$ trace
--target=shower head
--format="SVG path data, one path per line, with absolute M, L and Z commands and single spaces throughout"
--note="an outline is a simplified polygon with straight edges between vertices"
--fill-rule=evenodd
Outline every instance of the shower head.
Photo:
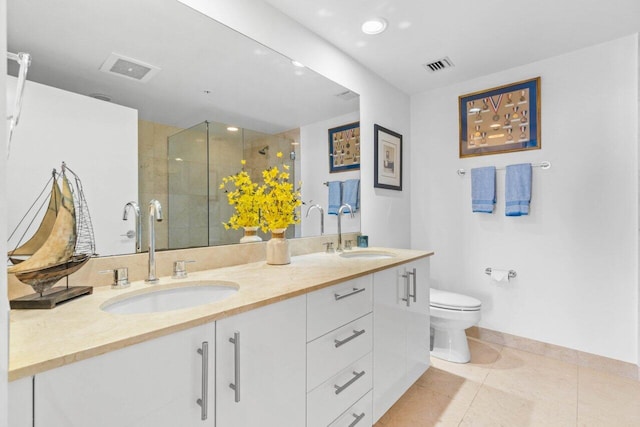
M 269 146 L 267 145 L 265 146 L 257 152 L 262 155 L 266 155 L 267 151 L 269 150 Z

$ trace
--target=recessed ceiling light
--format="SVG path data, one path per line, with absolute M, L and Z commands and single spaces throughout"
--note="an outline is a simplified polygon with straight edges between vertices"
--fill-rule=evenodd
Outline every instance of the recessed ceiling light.
M 227 127 L 227 130 L 231 132 L 236 132 L 240 129 L 239 128 L 234 126 L 231 126 Z
M 387 28 L 387 23 L 385 19 L 381 18 L 376 18 L 365 21 L 360 29 L 366 34 L 372 35 L 382 33 Z
M 304 68 L 304 65 L 301 63 L 297 61 L 293 60 L 290 62 L 296 67 Z

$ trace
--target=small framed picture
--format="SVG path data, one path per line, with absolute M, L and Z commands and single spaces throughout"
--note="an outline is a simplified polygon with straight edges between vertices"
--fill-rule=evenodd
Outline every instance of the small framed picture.
M 353 123 L 334 128 L 328 130 L 329 148 L 329 153 L 330 173 L 352 170 L 360 170 L 360 131 L 359 122 Z
M 374 187 L 402 191 L 402 135 L 376 124 L 374 126 Z
M 459 153 L 460 158 L 483 155 L 497 154 L 517 151 L 541 149 L 540 134 L 540 77 L 532 79 L 501 86 L 465 95 L 459 96 L 459 128 L 460 132 Z

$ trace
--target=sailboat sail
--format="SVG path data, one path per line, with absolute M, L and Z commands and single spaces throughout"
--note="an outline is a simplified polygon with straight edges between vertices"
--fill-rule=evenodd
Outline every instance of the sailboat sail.
M 57 215 L 61 202 L 61 193 L 60 188 L 55 179 L 55 174 L 52 180 L 52 186 L 48 206 L 44 216 L 37 230 L 29 240 L 15 249 L 8 252 L 11 261 L 15 263 L 23 261 L 19 256 L 26 257 L 32 256 L 46 241 L 51 233 L 56 220 Z
M 13 266 L 8 269 L 8 273 L 15 273 L 44 268 L 49 267 L 70 258 L 73 254 L 75 248 L 76 234 L 76 229 L 75 210 L 72 193 L 66 176 L 63 173 L 62 182 L 62 196 L 59 210 L 50 234 L 42 246 L 28 259 L 19 264 Z
M 16 275 L 19 280 L 30 285 L 41 294 L 61 279 L 76 271 L 94 254 L 95 244 L 93 230 L 88 209 L 79 177 L 63 163 L 61 176 L 62 186 L 61 191 L 55 183 L 52 191 L 51 200 L 58 200 L 57 212 L 51 228 L 45 239 L 29 258 L 8 268 L 8 272 Z M 75 177 L 75 189 L 67 178 L 67 171 Z M 49 209 L 53 207 L 56 202 L 50 202 Z M 37 233 L 46 226 L 41 225 Z

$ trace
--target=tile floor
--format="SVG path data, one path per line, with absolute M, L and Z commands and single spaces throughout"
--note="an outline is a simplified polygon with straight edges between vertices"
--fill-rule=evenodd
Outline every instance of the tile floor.
M 374 427 L 470 426 L 605 426 L 609 427 L 640 426 L 640 382 L 611 374 L 523 351 L 469 338 L 472 361 L 467 364 L 456 364 L 432 358 L 432 366 L 378 422 Z

